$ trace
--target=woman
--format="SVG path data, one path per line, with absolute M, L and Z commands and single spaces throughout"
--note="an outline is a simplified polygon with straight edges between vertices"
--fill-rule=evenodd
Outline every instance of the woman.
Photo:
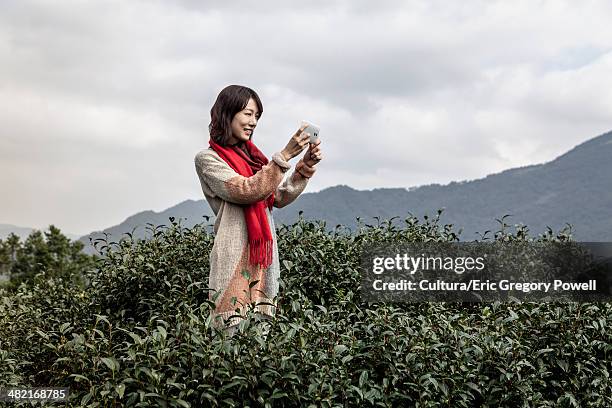
M 211 110 L 211 115 L 209 148 L 200 151 L 195 157 L 195 165 L 204 195 L 217 218 L 214 225 L 215 239 L 210 255 L 210 268 L 209 287 L 216 292 L 209 292 L 216 305 L 214 316 L 221 316 L 220 320 L 215 319 L 217 324 L 228 322 L 231 335 L 241 319 L 237 316 L 230 318 L 238 308 L 243 316 L 249 303 L 269 303 L 257 305 L 254 310 L 269 318 L 275 314 L 274 298 L 278 292 L 280 269 L 274 222 L 271 213 L 272 207 L 283 207 L 295 200 L 304 189 L 315 171 L 315 164 L 321 160 L 320 140 L 310 145 L 304 156 L 299 160 L 290 176 L 284 179 L 285 174 L 291 167 L 289 161 L 301 153 L 309 142 L 309 135 L 302 132 L 305 126 L 301 127 L 289 140 L 283 149 L 273 154 L 270 162 L 265 156 L 251 141 L 254 131 L 263 112 L 263 106 L 256 92 L 244 86 L 230 85 L 220 92 Z M 258 281 L 250 290 L 249 282 Z M 248 270 L 249 280 L 242 274 Z

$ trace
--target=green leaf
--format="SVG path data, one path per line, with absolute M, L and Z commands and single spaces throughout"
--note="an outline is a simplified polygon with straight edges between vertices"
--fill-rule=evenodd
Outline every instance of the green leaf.
M 88 393 L 84 395 L 81 401 L 81 406 L 86 406 L 89 401 L 91 400 L 92 396 L 92 394 L 90 393 Z
M 133 339 L 135 344 L 139 345 L 143 343 L 143 341 L 139 335 L 135 333 L 131 332 L 127 332 L 128 335 Z
M 107 316 L 96 314 L 93 315 L 99 320 L 101 320 L 105 322 L 110 326 L 111 325 L 108 319 L 107 320 Z
M 334 353 L 339 354 L 341 354 L 348 349 L 348 347 L 342 344 L 341 344 L 334 346 Z
M 44 338 L 45 339 L 49 339 L 49 336 L 45 333 L 38 329 L 36 329 L 36 331 L 39 335 L 40 336 Z
M 91 381 L 86 377 L 82 375 L 78 374 L 72 374 L 68 377 L 74 377 L 76 382 L 80 382 L 80 380 L 82 380 L 86 381 L 90 383 Z
M 362 388 L 363 388 L 366 383 L 368 379 L 368 373 L 367 371 L 363 371 L 360 376 L 359 381 L 359 387 Z
M 470 388 L 476 391 L 480 394 L 481 394 L 481 391 L 479 387 L 475 384 L 471 382 L 467 382 L 466 385 Z
M 249 289 L 250 289 L 257 284 L 260 280 L 253 280 L 255 281 L 251 281 L 249 284 Z
M 282 392 L 282 390 L 276 389 L 274 389 L 272 396 L 271 395 L 270 399 L 275 399 L 284 397 L 288 397 L 288 395 L 286 392 Z
M 119 367 L 119 362 L 113 357 L 105 357 L 100 359 L 111 371 L 118 371 Z
M 163 339 L 166 339 L 167 335 L 166 329 L 162 326 L 157 326 L 157 329 Z
M 189 403 L 181 399 L 178 399 L 174 401 L 181 406 L 186 407 L 184 408 L 189 408 L 192 406 Z

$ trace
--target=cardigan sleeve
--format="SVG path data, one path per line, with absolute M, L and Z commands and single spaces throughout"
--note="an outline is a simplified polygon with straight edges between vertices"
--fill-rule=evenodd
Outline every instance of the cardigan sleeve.
M 281 167 L 276 160 L 271 160 L 252 176 L 246 177 L 237 173 L 220 157 L 205 150 L 197 153 L 194 160 L 196 169 L 204 192 L 209 192 L 225 201 L 245 205 L 265 199 L 276 189 L 283 179 L 284 173 L 288 167 Z M 288 166 L 288 162 L 283 163 Z
M 293 202 L 304 190 L 308 182 L 308 178 L 314 174 L 316 168 L 307 166 L 302 159 L 296 164 L 296 169 L 289 177 L 285 179 L 275 192 L 275 196 L 274 207 L 281 208 Z

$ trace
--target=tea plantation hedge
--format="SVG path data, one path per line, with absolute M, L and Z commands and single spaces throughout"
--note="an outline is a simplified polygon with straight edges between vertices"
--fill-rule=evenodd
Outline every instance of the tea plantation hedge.
M 172 219 L 170 226 L 151 226 L 152 240 L 133 242 L 129 234 L 118 243 L 97 242 L 101 256 L 94 268 L 84 271 L 85 283 L 39 272 L 33 281 L 14 290 L 0 289 L 0 386 L 70 386 L 70 406 L 113 407 L 117 406 L 164 407 L 241 406 L 260 407 L 322 406 L 513 407 L 612 406 L 612 306 L 607 303 L 497 303 L 485 304 L 435 303 L 404 304 L 362 303 L 359 292 L 359 258 L 361 245 L 369 242 L 454 241 L 458 238 L 451 225 L 439 225 L 439 214 L 433 219 L 408 217 L 401 228 L 385 221 L 350 232 L 340 226 L 329 232 L 321 222 L 300 221 L 278 229 L 282 274 L 277 316 L 270 323 L 257 321 L 251 313 L 232 339 L 214 327 L 209 314 L 214 306 L 208 299 L 208 255 L 214 239 L 203 223 L 188 230 Z M 566 231 L 545 233 L 532 238 L 522 225 L 510 232 L 504 223 L 492 240 L 570 240 Z M 267 336 L 263 336 L 264 325 L 270 325 Z

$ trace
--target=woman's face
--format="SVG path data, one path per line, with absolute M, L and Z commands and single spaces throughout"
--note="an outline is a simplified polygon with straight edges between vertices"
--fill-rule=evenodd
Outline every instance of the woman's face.
M 230 144 L 234 144 L 243 141 L 249 140 L 257 124 L 260 114 L 258 110 L 256 102 L 251 98 L 244 109 L 240 112 L 236 113 L 231 123 L 231 127 L 233 136 L 233 140 L 230 141 Z

